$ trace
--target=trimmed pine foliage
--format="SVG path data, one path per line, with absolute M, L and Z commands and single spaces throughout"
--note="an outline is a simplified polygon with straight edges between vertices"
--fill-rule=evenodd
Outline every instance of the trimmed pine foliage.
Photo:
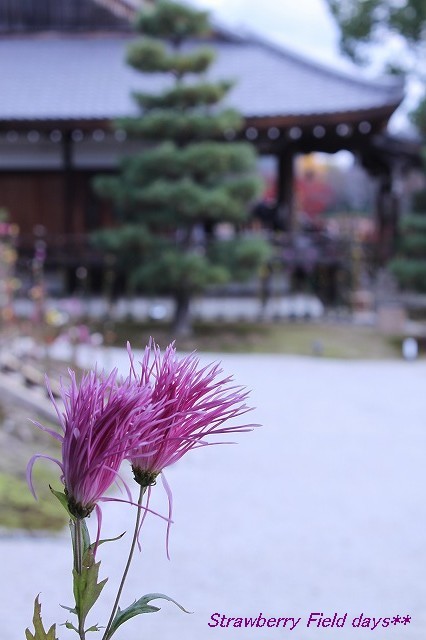
M 163 78 L 157 93 L 135 92 L 134 98 L 140 109 L 140 117 L 119 119 L 115 125 L 130 136 L 141 140 L 141 152 L 123 160 L 118 176 L 99 176 L 94 183 L 98 194 L 114 203 L 120 225 L 112 230 L 105 230 L 97 234 L 98 243 L 117 256 L 117 265 L 126 275 L 132 289 L 147 292 L 172 294 L 176 303 L 174 329 L 177 334 L 189 332 L 189 304 L 192 297 L 212 284 L 222 284 L 232 279 L 250 277 L 269 254 L 269 247 L 263 240 L 239 233 L 232 241 L 221 239 L 218 229 L 220 223 L 227 223 L 240 230 L 247 219 L 251 204 L 258 195 L 261 187 L 256 171 L 256 156 L 252 146 L 244 142 L 230 142 L 226 140 L 230 133 L 235 137 L 243 122 L 241 115 L 230 108 L 222 108 L 219 103 L 231 89 L 233 83 L 226 80 L 211 82 L 201 77 L 214 60 L 214 51 L 199 42 L 210 30 L 207 13 L 169 0 L 159 0 L 141 11 L 135 26 L 142 36 L 128 49 L 127 62 L 136 70 Z
M 405 290 L 409 290 L 424 293 L 426 292 L 426 213 L 418 213 L 406 216 L 402 219 L 400 229 L 400 236 L 397 257 L 390 263 L 389 268 L 396 278 L 401 288 Z

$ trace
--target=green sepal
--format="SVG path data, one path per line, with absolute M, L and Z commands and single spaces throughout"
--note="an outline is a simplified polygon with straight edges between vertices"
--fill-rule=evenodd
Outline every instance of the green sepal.
M 67 513 L 70 519 L 75 520 L 75 518 L 70 512 L 68 506 L 68 498 L 64 491 L 58 491 L 53 489 L 51 485 L 49 485 L 50 490 L 53 495 L 57 498 Z
M 133 617 L 141 614 L 155 612 L 160 610 L 161 608 L 147 604 L 152 600 L 159 599 L 167 600 L 173 603 L 186 613 L 191 613 L 169 596 L 159 593 L 151 593 L 142 597 L 125 609 L 121 610 L 119 607 L 105 640 L 109 640 L 118 628 L 125 622 Z
M 93 552 L 90 547 L 86 549 L 83 557 L 82 570 L 80 574 L 74 568 L 73 573 L 73 588 L 76 606 L 75 607 L 82 627 L 90 610 L 96 602 L 100 594 L 108 579 L 107 578 L 98 583 L 100 562 L 95 563 Z
M 99 631 L 104 627 L 101 627 L 97 625 L 94 625 L 89 628 L 85 630 L 85 633 L 90 632 L 94 632 Z
M 70 621 L 67 621 L 60 626 L 64 626 L 68 629 L 73 630 L 79 633 L 79 632 L 78 628 L 73 625 Z M 85 630 L 85 634 L 86 633 L 90 631 L 99 631 L 104 627 L 101 627 L 96 624 L 92 626 Z M 66 609 L 72 613 L 77 615 L 77 611 L 76 610 L 69 607 L 63 606 L 65 605 L 59 605 L 63 608 Z
M 41 617 L 41 604 L 40 604 L 37 596 L 35 600 L 34 606 L 34 610 L 33 621 L 35 633 L 33 634 L 28 628 L 25 630 L 26 640 L 57 640 L 56 635 L 56 626 L 54 623 L 46 633 L 45 629 L 44 629 Z

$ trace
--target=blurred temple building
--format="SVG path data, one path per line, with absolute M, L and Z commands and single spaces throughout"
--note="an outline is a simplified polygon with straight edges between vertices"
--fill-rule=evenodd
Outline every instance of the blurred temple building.
M 82 264 L 95 267 L 100 258 L 87 248 L 87 233 L 110 223 L 113 216 L 109 206 L 95 197 L 91 188 L 91 180 L 98 172 L 115 171 L 120 157 L 141 145 L 111 125 L 115 117 L 137 115 L 137 107 L 131 96 L 133 90 L 150 91 L 163 88 L 165 80 L 154 75 L 135 73 L 125 62 L 126 47 L 135 36 L 130 24 L 140 3 L 135 0 L 0 0 L 0 75 L 2 87 L 0 106 L 0 206 L 8 210 L 12 221 L 20 226 L 20 255 L 30 255 L 34 244 L 34 229 L 48 241 L 47 267 L 74 270 Z M 396 228 L 402 184 L 408 172 L 419 163 L 417 143 L 393 138 L 387 131 L 388 121 L 405 96 L 403 82 L 395 77 L 372 81 L 346 74 L 309 61 L 254 36 L 241 36 L 218 25 L 207 41 L 216 50 L 217 58 L 209 73 L 213 79 L 233 79 L 236 83 L 224 103 L 240 110 L 245 118 L 245 129 L 238 135 L 254 143 L 260 153 L 276 158 L 274 226 L 286 232 L 294 227 L 294 165 L 296 156 L 317 151 L 329 153 L 348 149 L 375 179 L 376 193 L 375 215 L 383 259 L 389 255 Z M 238 134 L 229 130 L 227 137 L 232 140 Z

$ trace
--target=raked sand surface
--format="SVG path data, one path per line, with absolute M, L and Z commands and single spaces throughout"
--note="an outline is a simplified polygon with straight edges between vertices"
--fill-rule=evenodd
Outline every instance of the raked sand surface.
M 218 355 L 236 381 L 252 389 L 251 400 L 256 409 L 249 418 L 264 425 L 249 433 L 238 435 L 238 445 L 210 447 L 192 452 L 166 473 L 174 495 L 174 519 L 170 540 L 171 562 L 164 557 L 165 524 L 154 516 L 147 516 L 143 530 L 143 550 L 136 556 L 123 597 L 123 607 L 147 592 L 164 592 L 193 612 L 190 616 L 165 602 L 160 612 L 133 619 L 116 634 L 117 640 L 217 640 L 330 639 L 424 640 L 426 636 L 426 362 L 352 362 L 265 355 Z M 67 620 L 67 613 L 58 604 L 71 605 L 70 547 L 67 532 L 53 538 L 5 537 L 0 539 L 1 584 L 0 613 L 0 640 L 21 640 L 31 619 L 33 598 L 40 592 L 45 625 Z M 135 510 L 128 506 L 109 503 L 104 506 L 104 535 L 128 532 L 123 540 L 100 548 L 101 576 L 111 576 L 101 603 L 89 621 L 104 623 L 123 564 Z M 250 628 L 210 626 L 223 618 L 257 618 L 261 613 L 264 618 L 301 618 L 294 629 L 266 625 Z M 325 617 L 346 617 L 343 628 L 306 626 L 311 612 L 323 613 Z M 109 351 L 107 365 L 128 369 L 125 351 Z M 160 482 L 154 492 L 153 506 L 165 514 L 168 505 Z M 352 626 L 352 619 L 361 615 L 381 620 L 376 628 Z M 384 617 L 411 616 L 411 623 L 382 626 Z M 61 639 L 77 635 L 61 626 L 58 634 Z M 86 353 L 86 364 L 93 364 L 91 355 Z M 202 355 L 203 363 L 216 358 Z M 87 638 L 101 637 L 95 632 Z

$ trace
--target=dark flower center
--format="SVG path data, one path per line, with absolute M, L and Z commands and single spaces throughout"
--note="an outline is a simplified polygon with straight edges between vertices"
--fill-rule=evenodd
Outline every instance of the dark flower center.
M 144 470 L 139 468 L 135 466 L 132 466 L 135 481 L 142 487 L 146 487 L 155 485 L 157 476 L 158 476 L 158 472 Z
M 73 497 L 68 497 L 68 507 L 69 511 L 74 517 L 79 518 L 85 518 L 89 516 L 93 510 L 95 505 L 88 505 L 84 506 L 77 502 Z

